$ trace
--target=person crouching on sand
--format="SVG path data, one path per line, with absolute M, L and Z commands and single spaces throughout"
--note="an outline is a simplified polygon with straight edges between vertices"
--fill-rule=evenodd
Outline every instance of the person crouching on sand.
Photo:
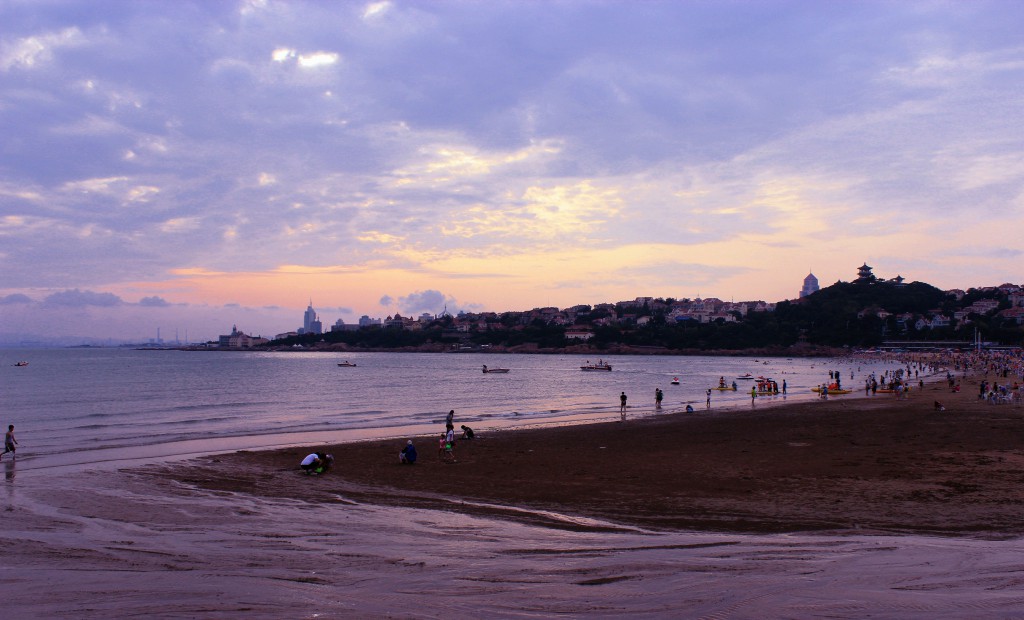
M 322 474 L 329 470 L 333 462 L 333 456 L 329 454 L 325 454 L 321 452 L 318 452 L 307 455 L 300 464 L 300 468 L 308 475 L 313 474 Z
M 408 440 L 406 446 L 399 452 L 399 462 L 402 464 L 414 464 L 417 458 L 417 453 L 412 440 Z

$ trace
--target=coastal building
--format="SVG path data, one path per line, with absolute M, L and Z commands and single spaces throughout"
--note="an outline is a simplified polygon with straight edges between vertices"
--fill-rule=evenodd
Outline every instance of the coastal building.
M 304 314 L 303 327 L 299 331 L 300 334 L 322 334 L 323 332 L 322 323 L 319 318 L 310 301 L 310 303 Z
M 819 281 L 813 273 L 809 273 L 803 280 L 803 286 L 798 294 L 800 298 L 808 296 L 818 291 L 819 289 Z
M 358 320 L 358 324 L 360 328 L 365 328 L 377 326 L 378 327 L 382 325 L 382 320 L 379 318 L 374 319 L 369 317 L 368 315 L 364 315 Z
M 340 318 L 331 326 L 330 330 L 331 332 L 354 331 L 358 330 L 361 326 L 354 324 L 347 324 Z
M 1001 311 L 998 316 L 1007 321 L 1012 321 L 1019 325 L 1024 324 L 1024 308 L 1018 307 L 1013 307 Z
M 593 336 L 593 332 L 585 327 L 573 327 L 565 331 L 565 337 L 570 340 L 578 340 L 585 341 L 590 340 Z
M 220 335 L 218 343 L 220 347 L 229 348 L 249 348 L 260 345 L 265 344 L 269 342 L 266 338 L 250 336 L 240 331 L 233 325 L 231 333 L 227 335 Z

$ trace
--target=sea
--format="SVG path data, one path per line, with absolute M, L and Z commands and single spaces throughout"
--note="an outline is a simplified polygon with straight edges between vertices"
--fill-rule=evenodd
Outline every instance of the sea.
M 700 415 L 730 415 L 753 408 L 769 417 L 781 402 L 817 398 L 811 389 L 839 371 L 845 385 L 863 385 L 863 377 L 897 369 L 900 363 L 883 359 L 629 356 L 608 356 L 612 372 L 582 372 L 580 366 L 597 359 L 570 355 L 219 352 L 91 349 L 0 350 L 0 425 L 15 424 L 19 445 L 17 461 L 3 457 L 0 490 L 0 582 L 5 618 L 124 618 L 551 618 L 1021 618 L 1024 545 L 1020 539 L 996 540 L 857 532 L 856 525 L 837 533 L 748 534 L 649 530 L 522 506 L 501 507 L 544 519 L 500 519 L 470 514 L 457 507 L 469 499 L 438 497 L 438 508 L 369 504 L 348 493 L 342 467 L 323 477 L 302 475 L 297 468 L 264 471 L 264 479 L 324 489 L 323 502 L 199 488 L 191 481 L 188 457 L 222 452 L 440 432 L 449 409 L 457 422 L 485 433 L 515 428 L 619 419 L 619 393 L 628 394 L 627 416 L 682 415 L 691 403 Z M 787 395 L 750 398 L 748 374 L 787 381 Z M 704 394 L 721 376 L 744 386 L 736 392 L 713 392 L 709 411 Z M 509 368 L 508 374 L 483 374 L 482 365 Z M 666 393 L 662 411 L 653 408 L 656 388 Z M 562 520 L 568 528 L 537 525 Z M 839 398 L 863 398 L 862 390 Z
M 138 458 L 177 458 L 218 452 L 430 434 L 442 430 L 447 411 L 454 410 L 456 426 L 467 425 L 477 431 L 541 425 L 559 425 L 619 419 L 619 394 L 627 393 L 629 417 L 678 414 L 688 405 L 707 411 L 706 389 L 718 386 L 720 377 L 739 386 L 736 392 L 712 390 L 711 408 L 715 412 L 818 397 L 811 388 L 830 381 L 830 371 L 838 375 L 861 395 L 865 377 L 899 367 L 899 363 L 879 358 L 784 358 L 681 356 L 607 356 L 464 353 L 361 353 L 146 350 L 122 348 L 2 349 L 0 425 L 15 424 L 21 471 L 43 466 L 119 464 Z M 750 399 L 751 381 L 737 378 L 745 375 L 769 377 L 786 386 L 786 394 Z M 601 361 L 612 365 L 612 371 L 581 371 L 581 366 Z M 654 408 L 655 389 L 665 392 L 661 411 Z M 482 373 L 484 366 L 509 369 L 508 374 Z

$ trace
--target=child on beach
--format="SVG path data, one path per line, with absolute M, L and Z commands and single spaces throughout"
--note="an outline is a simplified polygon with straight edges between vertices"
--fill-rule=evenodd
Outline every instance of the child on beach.
M 453 430 L 442 434 L 439 443 L 439 458 L 444 461 L 455 462 L 455 458 L 453 448 L 454 439 L 453 434 Z M 452 437 L 448 437 L 451 433 Z
M 9 452 L 13 454 L 12 458 L 16 460 L 16 448 L 17 442 L 14 435 L 14 425 L 9 425 L 9 428 L 5 436 L 5 449 L 3 453 L 0 453 L 0 458 L 1 460 L 3 455 Z

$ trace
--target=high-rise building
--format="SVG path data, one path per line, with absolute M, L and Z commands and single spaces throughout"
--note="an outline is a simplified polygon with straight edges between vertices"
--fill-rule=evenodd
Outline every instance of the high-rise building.
M 803 286 L 799 293 L 799 297 L 805 297 L 819 290 L 819 283 L 817 278 L 811 272 L 803 279 Z
M 322 334 L 322 324 L 317 315 L 316 311 L 313 309 L 311 301 L 304 314 L 303 327 L 301 333 L 307 334 L 311 333 L 318 334 Z

